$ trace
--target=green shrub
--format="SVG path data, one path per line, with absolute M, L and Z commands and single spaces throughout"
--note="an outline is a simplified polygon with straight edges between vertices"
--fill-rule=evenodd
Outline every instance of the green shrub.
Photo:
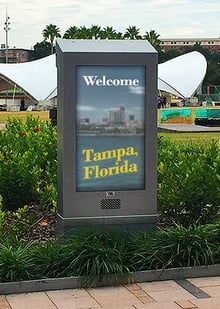
M 56 204 L 56 196 L 57 192 L 56 187 L 57 165 L 57 138 L 56 129 L 48 122 L 44 122 L 30 116 L 24 122 L 15 118 L 8 121 L 6 130 L 0 130 L 0 194 L 2 197 L 3 210 L 15 210 L 29 203 L 40 202 L 44 205 L 50 203 Z
M 159 213 L 170 223 L 180 224 L 186 226 L 190 226 L 190 224 L 200 223 L 204 224 L 213 222 L 219 216 L 220 198 L 220 147 L 219 143 L 215 141 L 206 144 L 174 143 L 161 138 L 158 144 L 158 205 Z

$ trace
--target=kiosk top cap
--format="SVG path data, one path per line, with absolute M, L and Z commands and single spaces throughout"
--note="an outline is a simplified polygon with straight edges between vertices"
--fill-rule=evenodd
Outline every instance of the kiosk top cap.
M 144 40 L 87 40 L 81 40 L 61 39 L 57 39 L 57 44 L 60 48 L 62 52 L 72 52 L 89 53 L 93 52 L 98 53 L 152 53 L 157 53 L 156 51 L 148 41 Z

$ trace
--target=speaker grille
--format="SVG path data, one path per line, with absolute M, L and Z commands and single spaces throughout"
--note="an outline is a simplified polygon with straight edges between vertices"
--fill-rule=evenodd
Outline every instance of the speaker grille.
M 101 209 L 120 209 L 121 205 L 121 200 L 119 199 L 102 199 L 101 202 L 101 206 L 100 204 Z

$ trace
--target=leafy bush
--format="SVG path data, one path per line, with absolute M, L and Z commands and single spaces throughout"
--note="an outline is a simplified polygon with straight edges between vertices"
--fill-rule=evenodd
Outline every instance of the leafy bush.
M 180 224 L 186 226 L 190 226 L 190 224 L 200 223 L 204 224 L 213 222 L 219 215 L 220 199 L 220 144 L 214 140 L 206 144 L 178 143 L 174 143 L 160 138 L 158 145 L 158 208 L 161 215 L 170 223 Z
M 160 214 L 169 224 L 172 223 L 188 226 L 192 223 L 210 223 L 217 217 L 220 204 L 220 145 L 215 141 L 206 144 L 176 143 L 160 138 L 158 144 L 158 209 Z M 39 204 L 43 207 L 50 205 L 56 207 L 57 197 L 56 176 L 57 178 L 57 137 L 56 128 L 52 126 L 49 122 L 44 122 L 30 116 L 23 122 L 15 118 L 8 120 L 7 126 L 7 130 L 0 130 L 0 194 L 2 197 L 2 204 L 3 210 L 10 210 L 14 211 L 28 204 Z
M 56 196 L 57 192 L 56 188 L 57 162 L 57 150 L 56 152 L 57 138 L 56 129 L 48 122 L 44 122 L 30 116 L 24 122 L 15 118 L 8 121 L 6 130 L 0 130 L 0 194 L 2 197 L 2 205 L 4 210 L 15 210 L 27 204 L 32 203 L 39 202 L 43 205 L 50 203 L 56 204 Z

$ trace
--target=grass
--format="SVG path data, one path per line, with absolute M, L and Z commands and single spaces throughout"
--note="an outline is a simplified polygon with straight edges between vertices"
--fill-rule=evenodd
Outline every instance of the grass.
M 202 143 L 207 142 L 212 140 L 219 140 L 220 138 L 220 132 L 193 132 L 195 133 L 189 132 L 160 132 L 159 131 L 158 136 L 164 136 L 164 138 L 168 139 L 175 142 L 183 142 Z M 196 108 L 192 108 L 192 123 L 194 123 L 195 116 L 195 112 L 198 107 Z M 158 125 L 160 122 L 160 111 L 162 110 L 158 110 Z M 177 109 L 175 108 L 168 108 L 171 109 Z
M 36 111 L 28 112 L 24 111 L 14 112 L 10 112 L 2 111 L 4 112 L 0 112 L 0 124 L 4 124 L 7 122 L 8 118 L 15 118 L 23 120 L 26 120 L 27 116 L 27 115 L 31 115 L 35 118 L 38 118 L 39 116 L 39 119 L 45 121 L 49 119 L 49 111 Z
M 182 142 L 203 143 L 212 140 L 219 140 L 220 138 L 220 132 L 202 132 L 197 133 L 197 132 L 193 133 L 187 132 L 186 133 L 178 132 L 173 133 L 171 132 L 161 132 L 157 134 L 159 135 L 157 136 L 164 136 L 164 137 L 176 142 Z M 27 117 L 27 115 L 31 115 L 44 121 L 48 120 L 49 118 L 49 111 L 34 111 L 32 112 L 0 112 L 0 124 L 2 124 L 6 123 L 8 118 L 15 118 L 25 120 Z

